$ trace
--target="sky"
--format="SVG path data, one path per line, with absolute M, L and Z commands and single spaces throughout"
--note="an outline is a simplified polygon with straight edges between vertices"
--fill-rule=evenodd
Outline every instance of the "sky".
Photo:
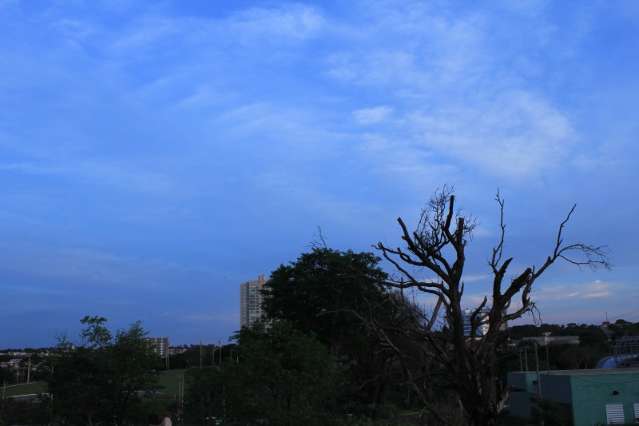
M 413 225 L 426 201 L 441 185 L 454 185 L 462 211 L 477 218 L 479 225 L 468 248 L 466 305 L 479 302 L 489 280 L 487 259 L 497 238 L 498 210 L 493 198 L 498 188 L 506 201 L 506 254 L 514 256 L 511 276 L 549 255 L 557 226 L 574 202 L 578 207 L 565 235 L 568 240 L 607 246 L 613 269 L 594 271 L 559 263 L 536 283 L 533 294 L 545 322 L 600 322 L 606 317 L 639 321 L 639 211 L 638 188 L 639 3 L 634 0 L 563 2 L 529 0 L 480 2 L 402 1 L 251 2 L 92 0 L 38 1 L 0 0 L 0 347 L 49 346 L 61 335 L 76 339 L 83 315 L 103 315 L 115 329 L 140 319 L 151 335 L 168 336 L 175 344 L 225 341 L 239 326 L 239 284 L 292 261 L 318 238 L 318 226 L 330 247 L 367 251 L 377 242 L 399 244 L 398 215 Z

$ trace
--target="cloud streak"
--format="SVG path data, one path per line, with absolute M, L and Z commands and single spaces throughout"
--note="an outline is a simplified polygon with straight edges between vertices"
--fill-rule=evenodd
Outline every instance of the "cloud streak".
M 611 283 L 599 280 L 587 283 L 575 284 L 546 285 L 533 292 L 533 297 L 540 302 L 559 302 L 569 300 L 585 300 L 608 299 L 614 294 L 615 286 Z

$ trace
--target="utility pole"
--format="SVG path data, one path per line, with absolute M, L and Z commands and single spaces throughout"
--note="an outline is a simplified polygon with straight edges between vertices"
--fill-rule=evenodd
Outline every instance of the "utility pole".
M 541 400 L 541 381 L 539 375 L 539 354 L 537 351 L 537 346 L 539 346 L 536 341 L 535 343 L 535 365 L 537 368 L 537 395 Z
M 180 377 L 178 383 L 178 389 L 177 402 L 179 417 L 178 415 L 180 424 L 183 424 L 184 410 L 184 390 L 185 386 L 184 381 L 184 373 Z
M 547 370 L 549 370 L 551 369 L 550 365 L 549 352 L 549 345 L 550 344 L 546 343 L 546 358 Z
M 200 370 L 202 368 L 203 358 L 203 354 L 202 341 L 200 341 L 199 356 L 199 366 Z
M 536 361 L 536 365 L 537 385 L 537 389 L 538 399 L 541 400 L 542 396 L 541 388 L 540 375 L 539 364 L 538 349 L 538 345 L 536 341 L 534 344 L 534 349 Z
M 549 349 L 549 344 L 550 340 L 549 337 L 551 333 L 549 332 L 544 332 L 543 334 L 544 338 L 544 342 L 546 354 L 546 362 L 547 370 L 550 370 Z
M 31 356 L 28 357 L 27 375 L 27 384 L 30 384 L 31 368 Z
M 535 340 L 534 346 L 536 362 L 537 390 L 537 405 L 541 413 L 540 422 L 540 426 L 544 426 L 545 422 L 544 417 L 545 415 L 541 406 L 542 396 L 539 365 L 538 348 L 538 344 Z

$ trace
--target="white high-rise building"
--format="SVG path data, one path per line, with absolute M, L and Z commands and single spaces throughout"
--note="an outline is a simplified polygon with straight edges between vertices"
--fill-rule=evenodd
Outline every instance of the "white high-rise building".
M 483 336 L 487 334 L 489 330 L 488 317 L 490 312 L 490 308 L 484 308 L 478 313 L 477 318 L 478 324 L 477 328 L 475 332 L 477 337 Z M 473 309 L 464 309 L 463 314 L 464 336 L 470 336 L 472 331 L 471 318 L 474 311 Z
M 258 321 L 263 319 L 262 303 L 263 299 L 262 291 L 266 282 L 263 275 L 259 275 L 257 280 L 247 282 L 240 285 L 240 327 L 249 327 L 253 325 Z

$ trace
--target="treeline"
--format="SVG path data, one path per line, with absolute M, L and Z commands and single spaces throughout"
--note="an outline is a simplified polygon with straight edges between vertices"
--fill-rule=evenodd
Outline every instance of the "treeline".
M 540 362 L 540 369 L 555 369 L 562 370 L 595 368 L 601 359 L 612 354 L 612 348 L 616 340 L 624 336 L 639 336 L 639 323 L 634 323 L 619 319 L 612 323 L 599 325 L 570 323 L 565 325 L 550 324 L 530 325 L 522 325 L 510 327 L 506 332 L 510 340 L 520 344 L 511 350 L 517 354 L 526 349 L 526 342 L 521 340 L 527 337 L 541 337 L 546 334 L 551 337 L 562 336 L 577 336 L 579 340 L 579 345 L 565 344 L 550 344 L 547 350 L 541 351 Z M 511 359 L 508 367 L 512 370 L 520 368 L 520 359 Z M 529 369 L 537 368 L 530 349 Z
M 429 346 L 429 341 L 417 342 L 399 332 L 392 334 L 394 329 L 410 330 L 421 325 L 429 317 L 427 309 L 414 303 L 413 299 L 382 285 L 390 278 L 379 267 L 380 259 L 373 254 L 315 248 L 288 265 L 281 266 L 271 274 L 264 291 L 264 309 L 270 320 L 254 329 L 241 331 L 235 338 L 237 345 L 226 350 L 237 355 L 214 369 L 189 371 L 191 386 L 189 393 L 187 414 L 194 423 L 211 417 L 233 419 L 241 424 L 327 424 L 350 421 L 408 424 L 440 421 L 423 410 L 424 403 L 450 415 L 445 421 L 452 423 L 459 410 L 454 405 L 455 395 L 450 386 L 448 374 L 441 365 L 420 357 L 421 346 Z M 607 335 L 600 326 L 569 324 L 564 326 L 548 324 L 515 326 L 503 332 L 503 342 L 496 347 L 500 380 L 505 380 L 506 372 L 520 370 L 524 346 L 516 342 L 523 338 L 541 336 L 549 331 L 552 336 L 574 335 L 580 338 L 580 345 L 553 345 L 541 352 L 540 369 L 594 368 L 598 360 L 610 353 L 610 346 L 615 337 L 634 333 L 634 325 L 621 320 L 609 326 Z M 422 385 L 428 396 L 426 402 L 414 387 L 419 377 L 407 377 L 408 372 L 424 369 Z M 380 339 L 379 330 L 371 327 L 371 320 L 391 335 L 389 340 Z M 503 415 L 502 424 L 514 424 L 517 420 Z M 447 333 L 446 324 L 432 333 Z M 530 369 L 536 368 L 530 347 Z
M 387 276 L 379 267 L 379 259 L 372 254 L 316 248 L 289 265 L 282 265 L 272 273 L 264 291 L 264 309 L 269 320 L 250 329 L 243 329 L 235 337 L 234 355 L 214 368 L 189 370 L 189 379 L 192 384 L 188 391 L 185 415 L 188 421 L 200 424 L 207 418 L 224 418 L 232 424 L 302 424 L 315 425 L 352 424 L 383 419 L 384 424 L 401 421 L 400 414 L 418 405 L 411 402 L 412 396 L 402 377 L 401 366 L 395 362 L 393 351 L 381 343 L 376 335 L 370 331 L 360 317 L 374 311 L 381 322 L 398 313 L 395 304 L 388 303 L 389 292 L 381 285 Z M 406 311 L 414 308 L 407 303 Z
M 437 365 L 420 358 L 417 344 L 399 333 L 384 341 L 369 323 L 372 318 L 390 334 L 394 326 L 409 330 L 429 316 L 412 299 L 381 285 L 389 278 L 379 265 L 380 259 L 373 254 L 315 248 L 288 265 L 282 265 L 271 274 L 264 291 L 264 308 L 269 320 L 238 332 L 229 344 L 222 346 L 193 346 L 183 353 L 171 356 L 170 365 L 172 369 L 185 369 L 183 395 L 169 392 L 158 384 L 158 373 L 166 367 L 165 363 L 150 351 L 141 323 L 112 334 L 103 317 L 83 317 L 82 344 L 74 348 L 66 339 L 60 342 L 47 370 L 48 397 L 27 404 L 6 400 L 0 408 L 0 424 L 24 423 L 37 424 L 144 424 L 149 413 L 171 412 L 175 420 L 185 424 L 268 424 L 272 425 L 417 424 L 433 420 L 423 409 L 424 402 L 453 417 L 458 411 L 451 402 L 454 394 L 447 386 L 446 373 Z M 520 368 L 522 346 L 512 345 L 516 341 L 550 332 L 552 336 L 576 335 L 581 344 L 551 346 L 547 352 L 541 351 L 540 368 L 592 368 L 600 358 L 610 353 L 610 343 L 615 337 L 634 333 L 637 325 L 620 320 L 608 326 L 606 335 L 600 326 L 582 324 L 554 325 L 550 324 L 513 326 L 504 332 L 504 344 L 498 347 L 501 374 Z M 416 376 L 408 380 L 406 373 L 419 367 L 429 368 L 423 388 L 431 390 L 426 402 L 415 389 Z M 536 367 L 531 356 L 530 369 Z M 446 333 L 445 328 L 433 333 Z
M 373 254 L 315 248 L 288 265 L 282 265 L 271 274 L 264 291 L 264 308 L 269 320 L 237 333 L 230 344 L 193 346 L 183 353 L 171 356 L 171 369 L 184 369 L 184 396 L 169 392 L 158 384 L 158 373 L 166 367 L 163 361 L 151 352 L 140 322 L 112 334 L 103 317 L 83 317 L 82 344 L 74 348 L 66 339 L 58 343 L 55 356 L 50 357 L 46 376 L 49 394 L 36 403 L 21 403 L 5 399 L 0 407 L 0 424 L 144 424 L 149 413 L 171 412 L 175 420 L 185 424 L 269 424 L 273 425 L 416 424 L 429 421 L 414 380 L 408 380 L 405 373 L 416 369 L 409 362 L 429 367 L 427 388 L 431 390 L 427 403 L 454 417 L 456 412 L 443 370 L 439 381 L 437 371 L 440 367 L 420 359 L 414 342 L 399 335 L 391 336 L 396 348 L 389 346 L 370 325 L 371 317 L 391 333 L 391 325 L 408 329 L 426 319 L 425 310 L 411 299 L 382 285 L 389 278 L 379 266 L 380 259 Z M 540 368 L 564 369 L 593 367 L 599 359 L 610 353 L 610 344 L 616 337 L 635 333 L 637 325 L 620 320 L 603 329 L 599 326 L 582 324 L 554 325 L 550 324 L 514 326 L 505 331 L 504 344 L 499 347 L 500 368 L 503 374 L 520 368 L 522 347 L 512 343 L 549 332 L 553 336 L 578 335 L 581 344 L 551 346 L 548 351 L 541 351 Z M 398 349 L 404 354 L 414 351 L 415 357 L 400 357 Z M 531 356 L 530 368 L 536 368 Z M 433 333 L 446 333 L 445 328 Z
M 128 329 L 111 332 L 107 327 L 105 318 L 97 316 L 86 316 L 80 321 L 84 326 L 81 335 L 83 345 L 74 346 L 65 337 L 59 342 L 54 356 L 49 357 L 45 375 L 46 391 L 39 395 L 16 399 L 4 397 L 0 402 L 0 425 L 20 424 L 103 425 L 147 424 L 148 413 L 166 408 L 172 402 L 161 398 L 157 379 L 161 360 L 154 354 L 145 340 L 146 333 L 139 322 L 132 324 Z

